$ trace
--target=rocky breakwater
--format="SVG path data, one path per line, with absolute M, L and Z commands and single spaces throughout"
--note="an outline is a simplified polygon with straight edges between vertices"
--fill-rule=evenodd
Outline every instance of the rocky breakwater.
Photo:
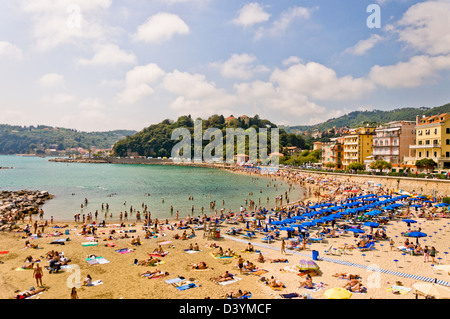
M 16 228 L 16 221 L 22 219 L 22 218 L 31 214 L 38 214 L 41 206 L 49 199 L 54 197 L 46 191 L 19 190 L 17 191 L 0 191 L 0 231 L 9 230 Z

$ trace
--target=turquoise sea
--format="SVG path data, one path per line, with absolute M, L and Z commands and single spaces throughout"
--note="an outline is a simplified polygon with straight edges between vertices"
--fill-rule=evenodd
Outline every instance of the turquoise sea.
M 0 170 L 0 190 L 45 190 L 55 196 L 43 206 L 44 219 L 50 220 L 51 215 L 57 221 L 73 221 L 75 213 L 86 214 L 98 211 L 98 220 L 105 220 L 105 211 L 101 211 L 101 205 L 108 203 L 110 208 L 105 221 L 118 221 L 120 212 L 128 211 L 129 219 L 135 221 L 135 214 L 130 215 L 130 208 L 143 212 L 142 204 L 146 204 L 153 218 L 173 218 L 177 209 L 181 219 L 191 214 L 192 205 L 194 205 L 194 216 L 201 216 L 201 207 L 204 206 L 204 213 L 211 214 L 210 202 L 215 200 L 217 212 L 223 207 L 227 211 L 238 212 L 241 205 L 245 207 L 246 200 L 253 200 L 257 205 L 261 199 L 261 205 L 265 207 L 275 207 L 275 197 L 283 194 L 290 187 L 286 183 L 279 181 L 274 182 L 269 178 L 243 175 L 217 169 L 192 167 L 153 165 L 104 164 L 64 163 L 50 162 L 47 158 L 0 155 L 0 166 L 14 168 Z M 297 186 L 289 194 L 291 202 L 303 196 L 302 189 Z M 85 198 L 88 198 L 88 205 L 81 208 Z M 173 216 L 169 209 L 173 205 Z M 193 200 L 189 200 L 189 196 L 193 196 Z

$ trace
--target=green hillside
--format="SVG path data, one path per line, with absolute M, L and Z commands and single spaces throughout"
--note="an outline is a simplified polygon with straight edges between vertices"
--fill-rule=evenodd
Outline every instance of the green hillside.
M 0 124 L 0 154 L 28 154 L 42 151 L 48 148 L 55 148 L 59 150 L 63 150 L 75 147 L 80 147 L 85 149 L 94 148 L 105 149 L 110 148 L 113 144 L 129 135 L 135 134 L 135 131 L 125 130 L 117 130 L 105 132 L 81 132 L 76 130 L 64 128 L 56 128 L 42 125 L 34 126 L 17 126 Z
M 426 116 L 436 115 L 444 113 L 450 113 L 450 103 L 437 107 L 429 108 L 425 107 L 419 108 L 402 108 L 389 111 L 374 110 L 372 111 L 355 111 L 337 118 L 329 119 L 328 121 L 315 125 L 308 126 L 304 125 L 283 127 L 287 132 L 292 133 L 290 132 L 296 133 L 315 130 L 316 129 L 322 131 L 330 129 L 334 127 L 340 128 L 341 127 L 357 127 L 369 123 L 383 124 L 392 121 L 400 120 L 415 121 L 417 115 L 421 116 L 425 115 Z
M 117 142 L 113 148 L 114 155 L 122 157 L 131 155 L 135 156 L 158 157 L 170 157 L 172 149 L 179 141 L 171 140 L 172 131 L 177 128 L 187 128 L 193 137 L 194 125 L 194 121 L 189 114 L 188 116 L 180 116 L 175 122 L 167 119 L 157 124 L 152 125 L 135 134 Z M 258 115 L 248 118 L 247 122 L 243 120 L 236 118 L 227 123 L 223 115 L 214 115 L 206 119 L 202 119 L 202 130 L 203 132 L 209 128 L 215 128 L 221 130 L 223 138 L 224 154 L 226 153 L 226 128 L 240 128 L 244 129 L 253 128 L 259 133 L 259 128 L 267 128 L 267 134 L 270 139 L 270 129 L 277 126 L 268 120 L 260 119 Z M 280 149 L 284 146 L 292 146 L 305 147 L 305 142 L 302 137 L 294 134 L 288 134 L 283 130 L 279 130 L 279 141 Z M 204 147 L 211 142 L 205 139 L 202 146 Z M 267 145 L 270 154 L 270 140 L 268 140 Z M 193 140 L 191 150 L 195 149 L 194 148 Z M 237 149 L 238 141 L 235 145 L 235 150 Z M 248 141 L 245 146 L 247 151 L 248 145 Z

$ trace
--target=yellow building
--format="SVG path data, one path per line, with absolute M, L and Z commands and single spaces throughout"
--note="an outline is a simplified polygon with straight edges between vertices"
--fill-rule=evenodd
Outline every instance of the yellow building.
M 416 125 L 416 135 L 415 144 L 409 146 L 409 157 L 405 158 L 405 164 L 409 164 L 414 165 L 417 160 L 426 159 L 424 158 L 433 159 L 438 165 L 437 170 L 441 171 L 450 169 L 450 114 L 445 113 L 439 115 L 427 117 L 417 118 Z
M 363 128 L 352 129 L 348 134 L 344 135 L 343 146 L 343 150 L 344 154 L 342 163 L 345 169 L 349 164 L 354 163 L 360 163 L 364 165 L 365 161 L 370 160 L 372 155 L 373 137 L 375 133 L 375 127 L 361 127 Z

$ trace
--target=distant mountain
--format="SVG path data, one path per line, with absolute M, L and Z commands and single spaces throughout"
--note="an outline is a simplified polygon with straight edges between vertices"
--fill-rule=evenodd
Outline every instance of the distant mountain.
M 445 113 L 450 113 L 450 103 L 441 106 L 430 108 L 426 107 L 416 108 L 401 108 L 388 111 L 375 110 L 371 111 L 355 111 L 347 114 L 340 117 L 331 119 L 325 122 L 314 125 L 283 126 L 279 126 L 289 133 L 297 133 L 316 130 L 323 131 L 330 129 L 334 127 L 338 128 L 345 127 L 357 127 L 369 123 L 383 124 L 392 121 L 402 120 L 411 121 L 415 121 L 417 116 L 430 116 Z
M 53 148 L 59 150 L 63 150 L 76 147 L 80 147 L 86 149 L 92 148 L 105 149 L 111 148 L 117 141 L 137 132 L 130 130 L 118 130 L 103 132 L 83 132 L 72 129 L 54 127 L 41 125 L 35 126 L 17 126 L 0 124 L 0 154 L 26 154 L 38 152 L 49 148 Z

